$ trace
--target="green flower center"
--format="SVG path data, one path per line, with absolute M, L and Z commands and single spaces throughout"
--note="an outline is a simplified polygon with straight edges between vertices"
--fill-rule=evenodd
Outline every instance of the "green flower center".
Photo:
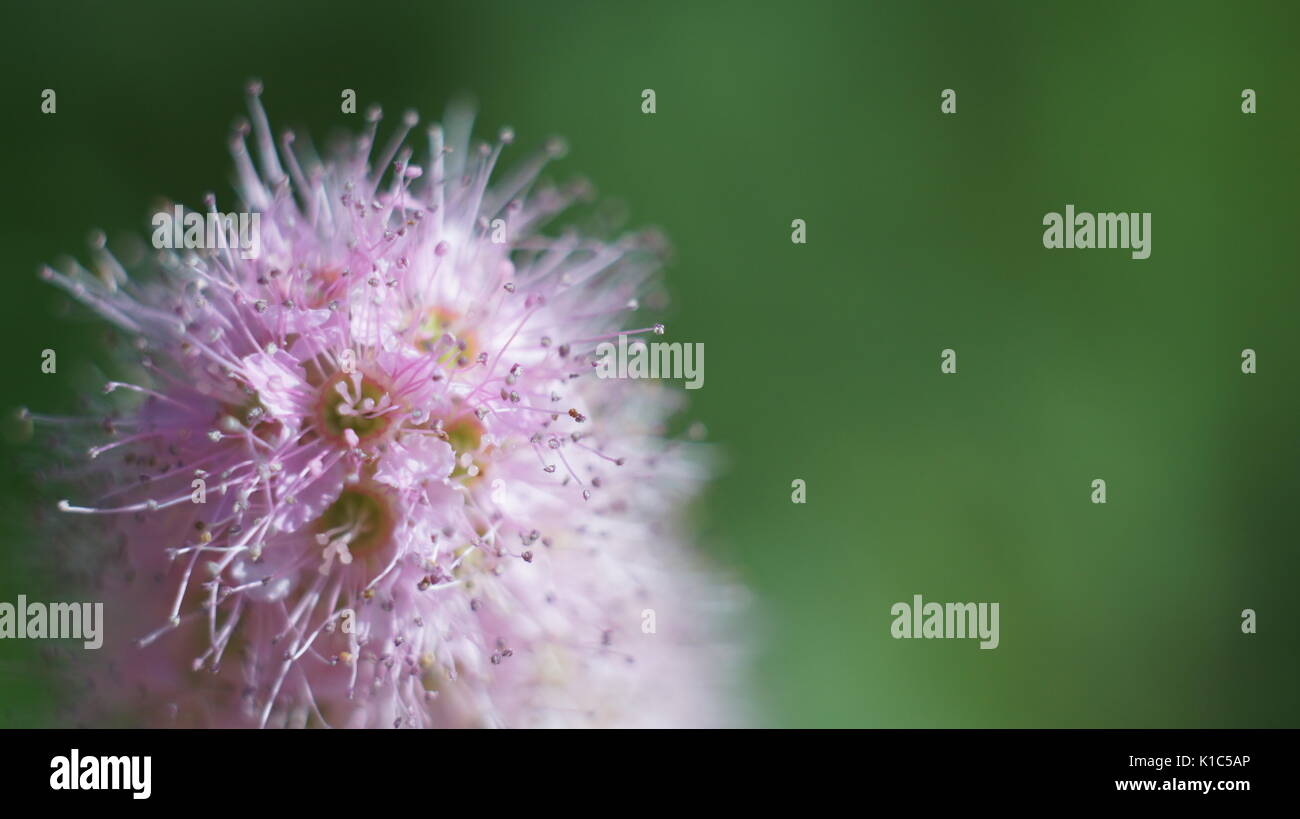
M 424 316 L 419 326 L 416 345 L 419 349 L 432 353 L 445 333 L 450 333 L 459 340 L 463 347 L 458 345 L 440 354 L 438 362 L 444 365 L 453 365 L 462 358 L 468 361 L 473 359 L 478 353 L 473 333 L 463 329 L 460 315 L 443 308 L 432 308 Z
M 352 430 L 362 442 L 382 435 L 390 426 L 394 412 L 391 408 L 386 389 L 372 378 L 359 373 L 339 373 L 325 382 L 321 390 L 316 413 L 317 424 L 322 434 L 332 439 L 342 441 L 346 430 Z
M 444 427 L 448 443 L 451 447 L 456 457 L 456 463 L 451 478 L 460 479 L 468 476 L 468 466 L 462 465 L 461 456 L 465 453 L 476 453 L 480 448 L 484 429 L 473 417 L 464 417 Z
M 373 570 L 381 567 L 377 566 L 386 552 L 391 539 L 394 521 L 388 504 L 378 490 L 359 486 L 345 489 L 317 521 L 315 526 L 316 540 L 324 549 L 321 571 L 325 574 L 336 561 L 345 565 L 358 564 Z

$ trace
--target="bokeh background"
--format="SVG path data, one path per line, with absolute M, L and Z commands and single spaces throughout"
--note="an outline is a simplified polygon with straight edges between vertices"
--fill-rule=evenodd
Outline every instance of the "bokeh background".
M 338 111 L 343 87 L 394 115 L 409 105 L 431 118 L 458 92 L 477 96 L 484 130 L 514 125 L 524 152 L 557 132 L 573 146 L 560 175 L 581 174 L 626 203 L 632 224 L 660 224 L 674 241 L 668 339 L 706 343 L 706 387 L 691 394 L 691 414 L 727 454 L 726 468 L 697 510 L 702 546 L 752 588 L 754 724 L 774 726 L 1034 727 L 1300 726 L 1297 582 L 1300 476 L 1296 191 L 1300 186 L 1300 7 L 1292 3 L 723 2 L 103 3 L 6 3 L 0 28 L 0 267 L 0 348 L 5 351 L 4 407 L 70 409 L 104 347 L 100 329 L 35 276 L 39 264 L 84 251 L 89 228 L 147 236 L 149 208 L 160 194 L 195 205 L 208 189 L 231 201 L 225 140 L 248 77 L 261 77 L 274 124 L 320 135 L 362 124 Z M 0 600 L 59 599 L 27 521 L 54 500 L 37 491 L 28 458 L 40 441 L 6 441 L 1 455 Z M 1124 251 L 1045 251 L 1040 219 L 1070 202 L 1080 210 L 1153 212 L 1152 258 L 1136 262 Z M 972 640 L 891 640 L 889 607 L 918 593 L 933 601 L 999 601 L 1002 646 L 982 652 Z M 32 641 L 0 640 L 0 725 L 50 725 L 58 695 Z M 59 374 L 40 374 L 40 350 L 58 349 Z M 939 374 L 941 349 L 957 350 L 958 374 Z M 41 89 L 57 90 L 57 115 L 39 113 Z M 939 113 L 943 88 L 958 91 L 958 114 Z M 1258 611 L 1258 634 L 1241 634 L 1241 609 Z M 1258 114 L 1240 113 L 1242 88 L 1257 90 Z M 1258 374 L 1239 372 L 1244 347 L 1258 351 Z M 1108 481 L 1108 504 L 1090 503 L 1092 479 Z M 790 243 L 793 218 L 807 220 L 808 244 Z M 657 114 L 640 113 L 643 88 L 657 91 Z M 807 504 L 790 503 L 793 479 L 807 481 Z

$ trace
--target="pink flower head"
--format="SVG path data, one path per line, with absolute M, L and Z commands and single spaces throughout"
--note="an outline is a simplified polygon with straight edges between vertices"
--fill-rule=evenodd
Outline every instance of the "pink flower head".
M 662 435 L 679 393 L 645 382 L 595 379 L 591 352 L 621 329 L 660 261 L 662 244 L 651 234 L 604 241 L 575 231 L 545 236 L 542 227 L 584 191 L 538 184 L 539 171 L 560 149 L 554 144 L 491 187 L 488 178 L 512 135 L 507 129 L 494 145 L 470 145 L 467 119 L 429 128 L 425 164 L 404 144 L 415 114 L 377 151 L 378 111 L 371 113 L 366 133 L 323 162 L 284 133 L 277 149 L 255 84 L 249 92 L 256 167 L 241 125 L 232 141 L 242 211 L 260 216 L 260 250 L 253 259 L 227 247 L 159 251 L 147 284 L 128 277 L 100 241 L 95 248 L 97 272 L 42 272 L 128 334 L 135 344 L 135 374 L 106 389 L 125 396 L 74 487 L 86 500 L 59 504 L 89 526 L 71 530 L 82 550 L 67 560 L 88 569 L 105 601 L 108 636 L 88 700 L 96 720 L 215 726 L 416 726 L 710 725 L 728 719 L 718 610 L 732 590 L 689 559 L 677 521 L 705 473 L 696 447 Z

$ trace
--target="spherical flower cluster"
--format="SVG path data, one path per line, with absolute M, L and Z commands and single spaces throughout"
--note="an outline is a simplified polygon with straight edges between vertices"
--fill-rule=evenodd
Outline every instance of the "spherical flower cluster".
M 127 335 L 133 373 L 106 385 L 116 408 L 89 427 L 99 439 L 81 451 L 67 499 L 62 561 L 82 569 L 106 604 L 106 646 L 92 658 L 84 719 L 96 723 L 219 726 L 417 727 L 719 724 L 735 713 L 726 690 L 728 648 L 718 627 L 734 591 L 689 556 L 681 514 L 706 473 L 697 445 L 664 435 L 679 393 L 657 384 L 594 378 L 592 350 L 603 340 L 662 328 L 622 329 L 662 259 L 662 243 L 651 233 L 604 240 L 572 230 L 546 235 L 547 222 L 587 191 L 539 183 L 539 170 L 561 149 L 556 142 L 493 185 L 488 179 L 512 133 L 504 130 L 494 144 L 473 145 L 462 117 L 428 129 L 428 161 L 418 165 L 406 140 L 414 114 L 377 150 L 378 111 L 370 112 L 367 131 L 321 161 L 286 132 L 276 145 L 255 84 L 250 89 L 251 122 L 237 126 L 232 142 L 241 210 L 260 217 L 260 250 L 255 259 L 226 247 L 151 252 L 150 275 L 129 277 L 103 241 L 95 242 L 93 270 L 42 271 Z M 55 425 L 63 443 L 86 435 L 76 419 L 32 416 Z

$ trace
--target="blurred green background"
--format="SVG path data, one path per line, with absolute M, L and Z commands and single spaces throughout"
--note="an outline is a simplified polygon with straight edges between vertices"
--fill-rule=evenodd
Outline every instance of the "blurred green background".
M 692 415 L 727 452 L 727 467 L 699 509 L 704 545 L 753 589 L 755 724 L 777 726 L 1300 726 L 1296 583 L 1300 476 L 1296 191 L 1300 182 L 1300 7 L 1292 3 L 1000 3 L 536 2 L 283 4 L 234 0 L 213 6 L 170 2 L 6 4 L 0 42 L 0 99 L 4 104 L 0 244 L 7 287 L 0 301 L 0 344 L 9 357 L 4 405 L 69 408 L 103 342 L 98 328 L 34 275 L 40 263 L 84 253 L 89 228 L 147 236 L 149 207 L 160 194 L 194 205 L 209 188 L 229 202 L 227 135 L 249 76 L 263 78 L 273 123 L 321 136 L 362 122 L 338 111 L 343 87 L 394 115 L 409 105 L 434 118 L 457 91 L 477 96 L 486 134 L 512 124 L 525 151 L 558 132 L 573 146 L 558 175 L 583 174 L 628 204 L 632 224 L 661 224 L 678 250 L 669 277 L 669 338 L 707 344 L 707 386 L 691 394 Z M 0 600 L 53 594 L 24 523 L 37 497 L 21 448 L 5 443 Z M 1040 220 L 1070 202 L 1080 210 L 1153 212 L 1152 257 L 1138 262 L 1121 250 L 1045 251 Z M 918 593 L 933 601 L 999 601 L 1002 646 L 982 652 L 972 640 L 891 640 L 889 607 Z M 0 641 L 0 725 L 48 725 L 55 697 L 30 641 Z M 40 374 L 40 350 L 58 349 L 59 374 Z M 957 350 L 958 374 L 940 375 L 941 349 Z M 1240 373 L 1242 348 L 1258 351 L 1259 374 Z M 41 89 L 57 90 L 57 115 L 39 113 Z M 958 91 L 957 115 L 939 113 L 942 89 Z M 1241 634 L 1241 609 L 1258 611 L 1258 634 Z M 1258 114 L 1240 113 L 1242 88 L 1257 90 Z M 1090 503 L 1092 479 L 1108 481 L 1108 504 Z M 807 220 L 808 244 L 790 243 L 793 218 Z M 793 479 L 807 480 L 807 504 L 789 502 Z M 640 113 L 643 88 L 657 91 L 657 114 Z

